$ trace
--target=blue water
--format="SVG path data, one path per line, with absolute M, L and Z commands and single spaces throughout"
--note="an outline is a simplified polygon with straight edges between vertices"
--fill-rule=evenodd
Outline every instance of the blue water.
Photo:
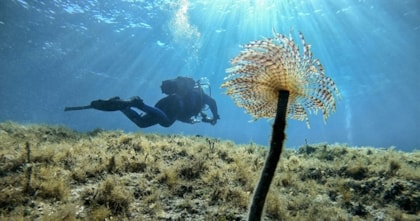
M 315 0 L 297 1 L 287 0 L 186 0 L 173 1 L 131 0 L 1 0 L 0 8 L 0 121 L 15 121 L 23 123 L 60 124 L 81 131 L 88 131 L 96 128 L 165 133 L 192 135 L 198 134 L 245 143 L 253 142 L 264 145 L 269 143 L 272 122 L 264 119 L 249 123 L 251 117 L 233 103 L 220 87 L 226 74 L 225 69 L 230 67 L 229 60 L 240 52 L 240 45 L 250 41 L 272 36 L 272 29 L 285 34 L 303 32 L 307 42 L 311 44 L 314 57 L 320 59 L 326 70 L 326 74 L 335 81 L 342 95 L 336 111 L 325 124 L 321 115 L 310 115 L 311 129 L 307 128 L 305 122 L 288 120 L 286 147 L 296 147 L 308 143 L 327 142 L 363 146 L 387 147 L 394 146 L 400 149 L 409 150 L 420 148 L 420 90 L 420 0 Z M 159 88 L 161 81 L 180 75 L 190 76 L 195 78 L 206 77 L 211 81 L 213 97 L 217 100 L 221 118 L 215 127 L 205 123 L 190 125 L 178 122 L 168 129 L 157 126 L 145 129 L 139 129 L 119 112 L 109 113 L 91 110 L 63 112 L 64 106 L 87 105 L 91 100 L 119 95 L 125 99 L 138 94 L 146 103 L 153 104 L 163 96 Z

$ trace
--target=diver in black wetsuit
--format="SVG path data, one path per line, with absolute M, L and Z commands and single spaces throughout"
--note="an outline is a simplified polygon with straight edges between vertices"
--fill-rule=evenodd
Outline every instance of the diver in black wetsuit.
M 66 108 L 65 111 L 70 110 L 77 110 L 91 108 L 104 111 L 120 111 L 126 115 L 131 121 L 141 128 L 149 127 L 158 124 L 164 127 L 169 127 L 177 120 L 183 122 L 192 124 L 198 122 L 197 118 L 199 115 L 202 117 L 201 121 L 215 125 L 220 118 L 218 114 L 217 106 L 215 100 L 206 94 L 204 92 L 201 87 L 195 85 L 195 81 L 190 78 L 184 77 L 179 77 L 175 79 L 163 81 L 161 87 L 162 92 L 167 95 L 156 103 L 154 107 L 144 104 L 142 99 L 139 97 L 134 97 L 129 100 L 123 100 L 118 97 L 116 97 L 106 100 L 96 100 L 91 102 L 90 105 L 81 107 Z M 213 116 L 212 118 L 208 118 L 206 114 L 202 110 L 207 104 L 211 111 Z M 136 108 L 144 112 L 146 114 L 140 114 L 131 108 Z

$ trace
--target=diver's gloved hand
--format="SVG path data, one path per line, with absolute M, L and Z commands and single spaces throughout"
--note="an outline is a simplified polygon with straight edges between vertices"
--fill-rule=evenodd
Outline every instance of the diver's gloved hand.
M 205 113 L 201 113 L 202 118 L 202 122 L 210 123 L 210 124 L 214 125 L 216 124 L 218 119 L 220 119 L 219 115 L 214 116 L 213 118 L 209 118 Z
M 105 111 L 116 111 L 124 109 L 130 106 L 130 102 L 125 101 L 120 99 L 121 98 L 117 96 L 107 100 L 103 100 L 101 99 L 92 101 L 90 104 L 91 107 L 98 110 Z
M 220 119 L 220 117 L 217 113 L 211 120 L 210 122 L 213 126 L 214 125 L 216 124 L 218 119 Z

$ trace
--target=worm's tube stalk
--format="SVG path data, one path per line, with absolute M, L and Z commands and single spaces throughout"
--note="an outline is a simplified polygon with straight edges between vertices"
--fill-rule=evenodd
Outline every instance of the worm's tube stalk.
M 249 210 L 249 214 L 248 221 L 260 221 L 263 211 L 266 198 L 268 191 L 276 170 L 282 151 L 285 138 L 285 132 L 288 100 L 289 96 L 289 92 L 284 90 L 280 90 L 278 99 L 276 117 L 273 126 L 271 143 L 270 144 L 270 149 L 263 168 L 260 178 L 259 182 L 254 192 L 252 202 Z

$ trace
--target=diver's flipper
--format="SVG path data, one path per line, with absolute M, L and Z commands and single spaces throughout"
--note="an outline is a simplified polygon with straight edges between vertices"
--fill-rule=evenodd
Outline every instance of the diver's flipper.
M 81 106 L 69 107 L 65 107 L 64 111 L 70 111 L 81 110 L 94 108 L 90 105 L 86 105 L 88 106 Z
M 122 110 L 128 107 L 130 107 L 131 103 L 130 101 L 126 101 L 122 100 L 118 97 L 113 97 L 113 98 L 106 100 L 96 100 L 91 102 L 90 105 L 92 108 L 103 111 L 117 111 Z
M 126 101 L 122 100 L 118 97 L 113 97 L 113 98 L 106 100 L 100 100 L 102 99 L 92 101 L 89 105 L 83 106 L 69 107 L 65 107 L 64 111 L 70 111 L 88 109 L 94 109 L 104 111 L 117 111 L 122 110 L 128 107 L 130 107 L 131 103 L 131 101 Z

